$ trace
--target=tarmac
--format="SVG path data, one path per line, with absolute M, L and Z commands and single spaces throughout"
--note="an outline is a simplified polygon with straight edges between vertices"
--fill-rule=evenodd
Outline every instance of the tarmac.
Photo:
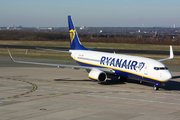
M 88 73 L 84 69 L 77 70 L 69 68 L 60 68 L 45 66 L 24 64 L 20 64 L 12 62 L 9 57 L 0 56 L 0 120 L 71 120 L 118 120 L 180 120 L 180 66 L 168 66 L 173 76 L 173 78 L 157 91 L 153 91 L 153 84 L 149 83 L 139 83 L 139 81 L 129 80 L 126 82 L 121 82 L 117 80 L 117 78 L 108 79 L 107 84 L 99 84 L 88 79 Z M 77 65 L 74 61 L 53 60 L 45 59 L 21 58 L 14 58 L 17 60 L 40 62 L 49 63 L 68 64 Z

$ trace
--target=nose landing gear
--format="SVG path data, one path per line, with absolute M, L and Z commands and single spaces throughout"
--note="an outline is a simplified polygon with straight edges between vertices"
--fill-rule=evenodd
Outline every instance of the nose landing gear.
M 159 90 L 159 86 L 153 86 L 153 90 Z
M 159 90 L 160 83 L 154 83 L 153 90 Z

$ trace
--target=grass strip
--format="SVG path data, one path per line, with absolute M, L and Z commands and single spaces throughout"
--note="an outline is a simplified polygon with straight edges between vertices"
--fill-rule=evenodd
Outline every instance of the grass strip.
M 82 45 L 88 48 L 92 48 L 96 47 L 98 48 L 115 49 L 120 49 L 137 50 L 147 50 L 164 51 L 169 51 L 169 45 L 160 45 L 144 44 L 135 44 L 119 43 L 101 43 L 87 42 L 83 42 Z M 40 46 L 44 47 L 42 46 L 49 47 L 70 47 L 70 43 L 69 42 L 53 41 L 21 41 L 5 40 L 1 40 L 0 43 L 2 45 L 14 45 L 31 46 Z M 180 46 L 173 45 L 173 50 L 176 51 L 180 51 Z

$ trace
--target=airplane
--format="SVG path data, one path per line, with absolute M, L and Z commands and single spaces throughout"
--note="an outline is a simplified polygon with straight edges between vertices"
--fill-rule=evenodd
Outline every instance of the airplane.
M 163 85 L 172 78 L 172 74 L 171 73 L 166 66 L 162 63 L 160 62 L 168 60 L 175 58 L 174 57 L 172 46 L 170 46 L 170 57 L 165 59 L 157 60 L 151 59 L 149 58 L 136 56 L 120 54 L 103 52 L 92 51 L 92 49 L 88 49 L 83 46 L 80 41 L 75 27 L 73 22 L 71 16 L 68 16 L 69 35 L 70 37 L 70 45 L 71 49 L 68 51 L 57 50 L 51 49 L 38 48 L 36 49 L 43 50 L 47 50 L 59 52 L 63 52 L 71 54 L 71 57 L 81 66 L 67 65 L 58 64 L 42 63 L 33 62 L 19 61 L 15 61 L 12 56 L 8 48 L 7 49 L 9 53 L 11 60 L 17 63 L 36 64 L 41 65 L 45 65 L 61 67 L 68 67 L 76 69 L 86 69 L 88 72 L 88 76 L 91 80 L 96 81 L 100 83 L 105 83 L 107 80 L 108 75 L 112 76 L 117 76 L 119 80 L 124 81 L 128 79 L 128 78 L 136 80 L 154 83 L 153 89 L 158 90 L 161 85 Z

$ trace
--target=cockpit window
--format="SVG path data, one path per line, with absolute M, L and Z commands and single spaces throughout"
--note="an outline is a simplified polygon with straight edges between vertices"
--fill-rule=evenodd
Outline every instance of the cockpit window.
M 155 70 L 168 70 L 168 68 L 166 67 L 154 67 Z

